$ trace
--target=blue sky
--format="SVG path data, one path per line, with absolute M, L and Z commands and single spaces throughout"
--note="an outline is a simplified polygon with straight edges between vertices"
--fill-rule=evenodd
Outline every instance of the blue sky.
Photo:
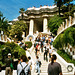
M 36 7 L 40 7 L 40 5 L 44 6 L 45 5 L 49 5 L 49 6 L 54 4 L 54 0 L 0 0 L 0 10 L 3 14 L 8 20 L 12 20 L 18 17 L 19 15 L 19 9 L 21 8 L 25 8 L 26 11 L 27 9 L 27 8 L 35 6 Z
M 27 8 L 35 6 L 36 7 L 40 7 L 40 5 L 53 5 L 54 0 L 0 0 L 0 10 L 8 20 L 12 20 L 18 17 L 19 15 L 19 9 L 21 8 L 25 8 L 26 11 L 27 9 Z

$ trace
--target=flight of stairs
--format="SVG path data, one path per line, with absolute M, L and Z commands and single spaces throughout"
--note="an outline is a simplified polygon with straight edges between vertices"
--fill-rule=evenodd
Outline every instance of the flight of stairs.
M 48 75 L 47 71 L 48 69 L 48 64 L 51 62 L 47 61 L 49 62 L 44 61 L 43 57 L 44 59 L 44 53 L 42 53 L 39 55 L 40 61 L 41 59 L 42 64 L 40 69 L 41 71 L 40 75 Z M 33 49 L 32 52 L 30 52 L 32 58 L 34 62 L 33 66 L 34 66 L 31 72 L 31 75 L 37 75 L 36 71 L 35 70 L 35 65 L 34 65 L 36 61 L 35 49 Z M 60 62 L 57 58 L 57 62 L 59 62 L 62 68 L 62 71 L 63 75 L 71 75 L 71 74 L 67 72 L 66 67 L 61 63 Z M 3 70 L 4 71 L 0 72 L 0 75 L 5 75 L 5 71 Z M 15 69 L 13 72 L 13 75 L 17 75 L 17 73 Z M 48 57 L 49 57 L 49 56 L 48 55 Z
M 41 59 L 42 64 L 40 69 L 41 71 L 40 75 L 48 75 L 47 71 L 48 69 L 48 64 L 51 62 L 47 61 L 49 62 L 44 61 L 44 53 L 42 53 L 39 55 L 40 61 Z M 72 75 L 68 72 L 67 71 L 67 70 L 65 66 L 57 59 L 57 62 L 60 63 L 61 67 L 62 67 L 62 71 L 63 75 Z M 33 59 L 34 63 L 36 60 L 36 58 L 34 50 L 31 52 L 31 55 Z M 33 74 L 31 75 L 37 75 L 36 71 L 35 71 L 31 73 Z M 49 55 L 48 58 L 49 60 Z
M 43 54 L 42 52 L 39 56 L 40 60 L 41 60 L 42 64 L 40 69 L 41 71 L 40 75 L 48 75 L 47 72 L 48 62 L 44 61 L 43 58 Z M 32 57 L 34 62 L 36 62 L 36 56 L 34 50 L 33 50 L 31 54 Z M 34 70 L 35 71 L 31 74 L 33 75 L 37 75 L 36 71 Z

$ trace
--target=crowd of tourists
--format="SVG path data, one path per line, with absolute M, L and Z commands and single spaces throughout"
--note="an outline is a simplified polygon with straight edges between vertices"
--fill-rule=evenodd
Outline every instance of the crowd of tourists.
M 44 36 L 40 35 L 42 36 L 37 36 L 34 43 L 35 51 L 35 55 L 38 56 L 37 58 L 39 59 L 39 55 L 40 57 L 41 53 L 44 53 L 43 57 L 45 61 L 46 60 L 48 63 L 48 60 L 51 62 L 48 66 L 48 75 L 60 75 L 58 74 L 62 75 L 62 71 L 61 66 L 60 64 L 56 62 L 57 57 L 54 53 L 52 56 L 53 49 L 52 45 L 53 41 L 53 37 L 48 35 Z M 38 73 L 38 75 L 40 75 L 40 67 L 38 64 L 39 64 L 40 64 L 38 60 L 37 62 L 37 64 L 38 62 L 37 67 L 36 69 Z M 49 55 L 49 59 L 48 59 L 48 55 Z
M 22 55 L 18 61 L 17 70 L 17 75 L 31 75 L 32 63 L 31 57 L 26 58 L 28 57 L 26 55 Z M 49 63 L 48 68 L 48 75 L 62 75 L 62 71 L 61 66 L 60 64 L 56 62 L 57 57 L 54 53 L 51 58 L 51 63 Z M 10 54 L 9 52 L 8 57 L 6 60 L 6 68 L 5 75 L 13 75 L 13 68 L 14 70 L 13 63 L 13 59 L 11 57 L 11 52 Z M 39 73 L 37 74 L 40 75 L 40 68 L 39 70 L 40 64 L 39 65 L 40 61 L 40 60 L 38 56 L 36 56 L 36 60 L 35 65 L 36 63 L 36 70 L 38 71 L 35 71 Z M 11 66 L 10 67 L 10 65 L 11 65 Z
M 41 54 L 42 53 L 44 53 L 44 57 L 43 55 L 44 61 L 45 59 L 48 63 L 48 59 L 50 62 L 51 60 L 51 63 L 49 63 L 48 68 L 48 75 L 60 75 L 58 74 L 62 75 L 62 71 L 61 66 L 60 64 L 56 62 L 57 57 L 54 53 L 52 56 L 53 48 L 52 50 L 53 37 L 51 36 L 45 35 L 47 36 L 37 36 L 34 43 L 35 50 L 36 60 L 34 64 L 35 65 L 37 66 L 35 66 L 36 72 L 37 74 L 40 75 L 41 70 L 40 69 L 41 65 L 42 65 L 41 61 L 39 57 Z M 30 55 L 28 58 L 26 55 L 22 55 L 18 60 L 17 69 L 17 75 L 31 75 L 32 65 L 32 61 Z M 13 71 L 14 67 L 13 64 L 14 66 L 13 61 L 13 59 L 11 57 L 11 53 L 8 53 L 8 58 L 5 60 L 6 64 L 6 68 L 5 75 L 13 75 Z M 22 42 L 17 43 L 20 45 L 21 48 Z M 27 45 L 25 45 L 25 49 L 27 50 Z M 48 54 L 49 56 L 49 60 L 48 58 Z
M 17 69 L 17 75 L 31 75 L 31 66 L 32 64 L 31 57 L 26 58 L 28 57 L 26 55 L 22 55 L 18 60 Z M 6 64 L 6 68 L 5 75 L 13 75 L 14 64 L 12 63 L 14 62 L 12 58 L 11 57 L 11 53 L 8 53 L 8 58 L 5 60 Z
M 34 44 L 35 50 L 35 54 L 39 56 L 40 54 L 44 52 L 44 61 L 45 59 L 48 63 L 48 55 L 49 53 L 49 58 L 51 58 L 51 56 L 53 49 L 52 50 L 53 37 L 48 35 L 44 36 L 41 35 L 41 36 L 36 37 L 35 43 Z

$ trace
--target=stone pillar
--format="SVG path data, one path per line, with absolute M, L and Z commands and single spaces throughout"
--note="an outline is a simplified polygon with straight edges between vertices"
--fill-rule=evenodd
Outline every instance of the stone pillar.
M 46 32 L 44 33 L 48 32 L 47 24 L 48 22 L 47 18 L 44 18 L 43 21 L 43 32 Z
M 74 13 L 74 19 L 75 17 L 75 11 Z
M 1 40 L 1 33 L 0 35 L 0 42 Z
M 69 26 L 71 26 L 71 16 L 69 16 Z
M 65 22 L 63 22 L 63 30 L 65 27 Z
M 73 23 L 75 23 L 75 13 L 74 11 L 74 16 Z
M 1 40 L 3 40 L 3 35 L 1 33 Z
M 7 35 L 4 35 L 4 41 L 7 41 Z
M 66 21 L 65 28 L 67 28 L 68 24 L 68 20 L 66 18 L 65 21 Z
M 30 23 L 29 30 L 29 35 L 33 35 L 33 33 L 34 21 L 33 19 L 30 19 Z

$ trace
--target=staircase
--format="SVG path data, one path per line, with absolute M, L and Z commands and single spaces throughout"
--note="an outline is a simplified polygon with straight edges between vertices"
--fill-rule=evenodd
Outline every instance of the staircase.
M 48 75 L 47 71 L 48 67 L 49 61 L 47 62 L 43 60 L 43 57 L 44 53 L 41 53 L 39 56 L 40 59 L 42 63 L 40 70 L 41 70 L 40 75 Z M 34 61 L 33 66 L 31 73 L 31 75 L 37 75 L 37 73 L 36 73 L 34 64 L 36 60 L 35 52 L 34 51 L 36 50 L 33 49 L 31 53 L 30 51 L 31 56 L 33 60 Z M 60 61 L 57 56 L 57 62 L 59 62 L 61 64 L 62 70 L 63 75 L 75 75 L 71 72 L 68 72 L 66 68 L 66 66 L 65 66 L 60 62 L 63 60 Z M 5 75 L 5 71 L 3 70 L 4 71 L 0 72 L 0 75 Z M 13 75 L 17 75 L 17 73 L 15 69 L 13 72 Z
M 48 75 L 47 72 L 48 62 L 44 61 L 43 58 L 43 54 L 42 52 L 39 56 L 40 60 L 41 60 L 42 64 L 40 69 L 41 71 L 40 75 Z M 31 54 L 32 57 L 34 62 L 36 61 L 36 57 L 34 51 L 34 49 Z M 32 75 L 37 75 L 37 72 L 36 74 L 35 69 L 33 73 L 32 71 Z
M 48 69 L 48 65 L 50 63 L 49 61 L 47 62 L 43 60 L 43 57 L 44 57 L 44 53 L 42 53 L 39 55 L 39 57 L 42 63 L 40 70 L 41 70 L 40 75 L 48 75 L 47 70 Z M 62 60 L 61 61 L 59 59 L 57 59 L 57 62 L 59 62 L 62 68 L 62 73 L 63 73 L 63 75 L 74 75 L 72 72 L 69 72 L 67 71 L 66 66 L 64 66 L 64 64 L 61 63 Z M 35 53 L 34 50 L 31 52 L 31 56 L 32 56 L 34 62 L 36 61 L 36 56 L 35 56 Z M 35 71 L 34 72 L 32 72 L 32 75 L 37 75 L 37 73 Z M 58 57 L 57 57 L 58 58 Z M 48 58 L 49 59 L 49 58 Z

